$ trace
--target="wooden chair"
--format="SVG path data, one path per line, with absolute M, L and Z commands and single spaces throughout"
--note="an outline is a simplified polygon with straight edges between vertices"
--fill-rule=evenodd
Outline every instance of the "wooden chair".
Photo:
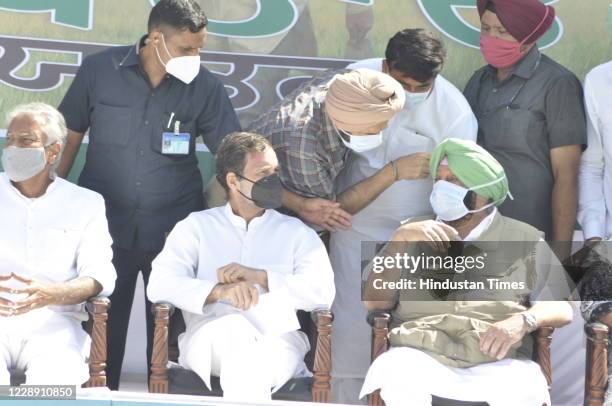
M 86 304 L 86 308 L 90 316 L 88 322 L 84 324 L 84 328 L 91 337 L 91 343 L 89 359 L 89 368 L 90 378 L 82 387 L 102 387 L 106 386 L 106 376 L 105 372 L 107 353 L 107 328 L 108 310 L 110 306 L 110 301 L 107 297 L 98 296 L 90 298 Z M 11 385 L 16 386 L 25 383 L 25 375 L 24 371 L 10 370 L 11 376 Z
M 370 312 L 368 316 L 368 322 L 372 327 L 372 335 L 371 358 L 372 362 L 380 355 L 388 350 L 389 344 L 388 340 L 389 328 L 389 323 L 391 319 L 390 313 L 382 311 Z M 550 392 L 552 381 L 552 373 L 550 353 L 550 347 L 554 330 L 552 327 L 542 327 L 533 333 L 535 340 L 535 359 L 538 363 L 547 381 Z M 445 405 L 486 405 L 486 403 L 478 402 L 460 402 L 447 400 L 439 398 L 434 400 L 433 405 Z M 379 390 L 368 395 L 368 404 L 371 406 L 383 406 L 385 402 L 381 399 Z
M 602 406 L 605 402 L 605 396 L 608 384 L 608 356 L 609 328 L 605 324 L 597 322 L 586 323 L 585 328 L 587 341 L 586 352 L 585 382 L 584 405 L 593 406 Z M 610 259 L 600 253 L 591 246 L 586 245 L 573 254 L 564 264 L 566 270 L 578 286 L 578 290 L 581 300 L 596 301 L 609 300 L 610 291 L 600 290 L 601 274 L 609 275 L 611 270 Z M 598 287 L 593 291 L 594 286 Z
M 196 373 L 177 364 L 179 350 L 177 343 L 178 335 L 185 331 L 185 325 L 180 311 L 175 312 L 175 307 L 167 303 L 155 303 L 152 310 L 155 316 L 155 325 L 151 372 L 149 383 L 149 392 L 207 396 L 223 396 L 218 377 L 212 377 L 211 382 L 212 390 L 208 390 L 202 380 Z M 298 312 L 298 317 L 303 331 L 309 336 L 311 348 L 305 359 L 308 367 L 315 375 L 311 378 L 300 378 L 292 379 L 288 382 L 272 396 L 274 400 L 310 401 L 325 403 L 330 400 L 331 384 L 331 343 L 332 313 L 328 310 L 315 310 L 309 314 L 305 312 Z M 309 328 L 313 323 L 315 328 Z
M 585 388 L 585 397 L 584 404 L 590 406 L 603 406 L 608 382 L 608 340 L 609 330 L 607 326 L 601 323 L 587 323 L 585 328 L 587 339 L 586 355 Z

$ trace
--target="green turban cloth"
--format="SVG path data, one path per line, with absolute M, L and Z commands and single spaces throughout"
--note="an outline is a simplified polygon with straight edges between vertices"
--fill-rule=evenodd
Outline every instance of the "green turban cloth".
M 440 143 L 433 151 L 430 162 L 430 172 L 435 179 L 440 162 L 446 158 L 450 169 L 453 173 L 467 188 L 472 189 L 479 195 L 490 199 L 497 205 L 501 204 L 509 193 L 508 182 L 503 167 L 494 157 L 483 148 L 474 142 L 455 138 L 449 138 Z

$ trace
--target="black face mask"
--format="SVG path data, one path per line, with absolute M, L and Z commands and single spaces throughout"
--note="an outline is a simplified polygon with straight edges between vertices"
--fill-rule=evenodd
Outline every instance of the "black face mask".
M 251 191 L 252 198 L 248 197 L 239 190 L 239 193 L 244 197 L 254 202 L 255 205 L 264 209 L 276 209 L 282 207 L 282 192 L 283 190 L 279 175 L 275 173 L 259 180 L 255 182 L 241 175 L 236 174 L 239 177 L 254 184 Z

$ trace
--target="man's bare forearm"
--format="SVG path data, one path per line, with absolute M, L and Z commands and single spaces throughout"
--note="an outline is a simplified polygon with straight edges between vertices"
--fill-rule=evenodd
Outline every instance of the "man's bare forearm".
M 565 301 L 543 301 L 537 303 L 526 311 L 533 314 L 539 327 L 545 326 L 558 328 L 566 325 L 570 323 L 573 317 L 573 311 L 571 305 Z
M 56 172 L 59 177 L 64 178 L 68 176 L 73 165 L 76 157 L 78 153 L 84 137 L 84 133 L 78 133 L 69 129 L 65 144 L 63 148 L 61 160 Z
M 366 270 L 369 276 L 364 288 L 364 297 L 369 300 L 363 301 L 367 310 L 388 310 L 392 309 L 396 306 L 398 299 L 398 291 L 394 289 L 375 289 L 375 280 L 380 280 L 379 284 L 399 281 L 401 277 L 401 270 L 395 267 L 391 268 L 385 268 L 383 272 L 377 273 L 373 270 L 374 265 L 371 261 Z M 380 257 L 393 257 L 400 252 L 398 248 L 403 244 L 395 242 L 390 242 L 376 255 Z
M 577 206 L 577 179 L 569 174 L 555 180 L 552 195 L 553 225 L 553 241 L 572 241 L 573 233 L 576 222 Z
M 56 300 L 54 301 L 54 305 L 73 305 L 82 303 L 99 294 L 103 288 L 101 284 L 93 278 L 87 276 L 85 277 L 81 277 L 56 285 L 57 291 Z
M 372 176 L 354 185 L 342 193 L 337 197 L 337 201 L 341 204 L 341 208 L 353 215 L 359 212 L 370 204 L 383 192 L 393 184 L 396 180 L 391 162 L 390 162 Z
M 301 211 L 303 205 L 303 201 L 305 198 L 297 194 L 286 189 L 283 189 L 282 196 L 282 202 L 283 206 L 291 210 L 296 213 Z

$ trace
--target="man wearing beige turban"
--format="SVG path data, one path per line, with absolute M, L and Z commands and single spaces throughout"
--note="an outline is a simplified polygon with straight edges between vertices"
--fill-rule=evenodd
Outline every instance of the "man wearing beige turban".
M 250 126 L 249 131 L 261 134 L 271 142 L 279 159 L 280 175 L 284 188 L 283 205 L 299 215 L 304 220 L 331 230 L 350 227 L 351 215 L 364 208 L 381 193 L 398 180 L 419 179 L 428 176 L 428 154 L 416 154 L 400 158 L 386 165 L 373 175 L 338 195 L 335 189 L 335 180 L 344 167 L 348 155 L 352 153 L 360 154 L 377 147 L 382 143 L 382 131 L 392 117 L 404 107 L 405 95 L 402 86 L 388 75 L 368 69 L 360 69 L 353 71 L 331 72 L 305 83 Z M 321 205 L 333 212 L 321 221 Z

